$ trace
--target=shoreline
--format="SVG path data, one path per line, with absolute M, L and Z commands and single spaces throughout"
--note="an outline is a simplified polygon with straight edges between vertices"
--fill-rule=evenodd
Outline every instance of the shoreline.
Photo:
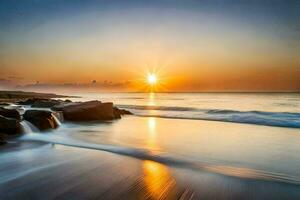
M 15 103 L 18 101 L 25 100 L 23 99 L 37 98 L 44 99 L 61 98 L 80 98 L 79 96 L 75 96 L 59 95 L 52 93 L 44 93 L 34 92 L 16 91 L 5 91 L 1 90 L 0 93 L 0 103 Z
M 221 199 L 232 198 L 255 199 L 297 199 L 300 194 L 300 188 L 298 184 L 292 184 L 267 180 L 250 179 L 241 177 L 228 176 L 204 170 L 183 168 L 149 160 L 143 160 L 108 152 L 66 146 L 58 144 L 44 143 L 42 144 L 29 146 L 20 150 L 11 148 L 9 152 L 9 157 L 4 154 L 0 155 L 2 161 L 0 164 L 2 170 L 0 173 L 0 198 L 7 199 L 53 199 L 57 198 L 62 199 L 121 199 L 125 196 L 130 199 L 159 199 L 162 195 L 167 199 Z M 292 189 L 293 193 L 289 193 Z

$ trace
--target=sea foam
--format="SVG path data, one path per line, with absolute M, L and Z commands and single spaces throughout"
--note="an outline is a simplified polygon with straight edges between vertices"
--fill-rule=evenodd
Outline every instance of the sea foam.
M 283 127 L 296 128 L 300 128 L 300 113 L 286 112 L 276 112 L 254 111 L 245 111 L 231 110 L 209 109 L 201 109 L 189 107 L 150 106 L 136 105 L 120 105 L 121 109 L 122 108 L 130 109 L 134 114 L 138 116 L 153 117 L 170 118 L 183 119 L 206 120 L 239 123 L 254 124 L 259 125 L 272 126 Z

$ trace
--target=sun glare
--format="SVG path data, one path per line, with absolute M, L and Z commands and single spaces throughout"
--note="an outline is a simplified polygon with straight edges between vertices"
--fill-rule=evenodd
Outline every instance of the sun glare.
M 148 83 L 151 85 L 152 85 L 156 84 L 157 80 L 157 78 L 155 74 L 149 74 L 147 78 Z

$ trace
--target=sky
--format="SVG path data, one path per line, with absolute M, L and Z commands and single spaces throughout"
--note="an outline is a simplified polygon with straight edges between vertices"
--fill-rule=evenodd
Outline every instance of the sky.
M 44 89 L 68 89 L 107 91 L 147 91 L 146 77 L 148 73 L 156 73 L 158 79 L 156 90 L 162 92 L 196 92 L 221 91 L 300 91 L 300 1 L 256 0 L 249 1 L 241 0 L 168 0 L 154 1 L 114 0 L 0 0 L 0 89 L 25 89 L 29 90 Z

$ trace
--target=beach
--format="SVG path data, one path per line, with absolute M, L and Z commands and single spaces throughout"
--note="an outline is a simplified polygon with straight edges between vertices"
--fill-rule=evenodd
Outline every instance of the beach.
M 300 200 L 300 0 L 254 0 L 250 1 L 240 0 L 80 0 L 0 0 L 0 200 Z
M 27 129 L 27 133 L 17 138 L 9 140 L 7 145 L 1 146 L 0 181 L 0 199 L 183 199 L 300 199 L 300 136 L 298 128 L 290 127 L 282 127 L 277 124 L 267 125 L 248 123 L 222 121 L 195 118 L 197 112 L 201 114 L 200 108 L 206 100 L 205 110 L 219 96 L 220 98 L 214 109 L 221 105 L 229 109 L 230 99 L 234 102 L 241 95 L 218 94 L 202 95 L 172 94 L 157 94 L 153 99 L 146 94 L 87 94 L 80 100 L 85 101 L 96 99 L 117 101 L 118 106 L 130 109 L 135 115 L 124 116 L 120 119 L 111 121 L 77 122 L 64 122 L 56 129 L 40 132 L 35 131 L 32 127 Z M 300 107 L 290 108 L 288 104 L 297 105 L 299 95 L 285 95 L 264 97 L 269 110 L 258 110 L 264 113 L 275 113 L 271 120 L 284 121 L 285 114 Z M 260 97 L 258 96 L 244 96 L 249 107 L 248 102 Z M 285 106 L 271 108 L 270 101 L 276 105 L 285 101 Z M 249 113 L 249 109 L 242 110 L 232 106 L 230 110 Z M 253 104 L 253 110 L 264 107 L 264 101 L 259 105 Z M 183 119 L 189 112 L 193 114 L 194 119 Z M 178 114 L 172 118 L 168 117 L 174 112 Z M 135 111 L 142 106 L 145 110 Z M 159 115 L 166 114 L 161 118 L 152 114 Z M 197 98 L 201 103 L 196 106 Z M 238 107 L 243 106 L 242 100 Z M 294 125 L 298 123 L 296 118 Z

